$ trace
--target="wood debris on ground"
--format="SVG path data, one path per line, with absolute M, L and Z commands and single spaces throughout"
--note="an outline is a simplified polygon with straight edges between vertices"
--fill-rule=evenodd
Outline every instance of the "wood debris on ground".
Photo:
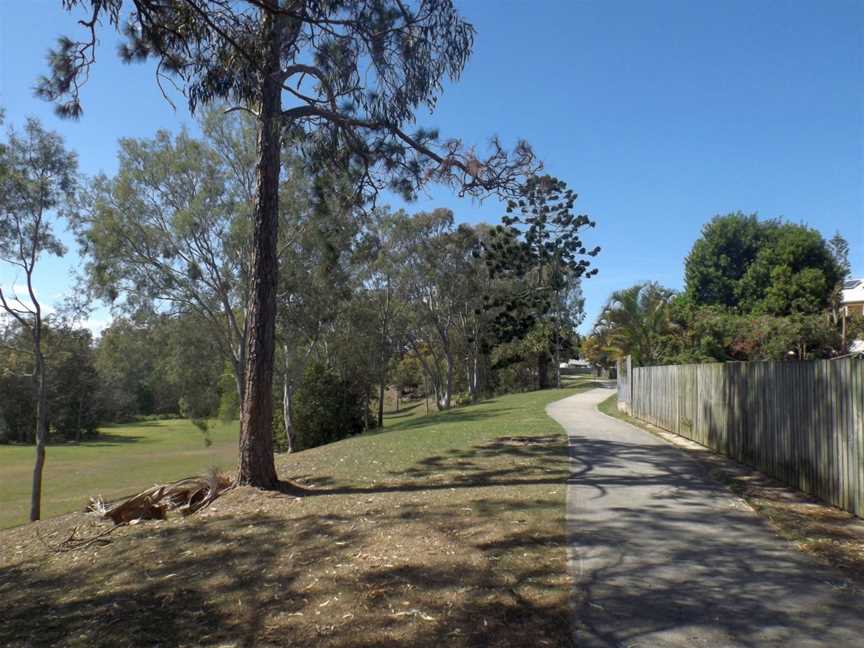
M 115 525 L 133 524 L 140 520 L 157 519 L 164 519 L 169 511 L 176 511 L 185 516 L 193 513 L 210 504 L 222 494 L 234 487 L 233 481 L 225 475 L 212 470 L 208 475 L 182 479 L 168 484 L 156 485 L 113 505 L 106 504 L 100 497 L 92 498 L 88 510 L 105 519 L 111 519 Z

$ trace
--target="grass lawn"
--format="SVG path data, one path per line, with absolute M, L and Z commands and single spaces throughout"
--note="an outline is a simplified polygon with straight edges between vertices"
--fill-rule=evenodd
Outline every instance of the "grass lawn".
M 306 485 L 309 491 L 300 496 L 237 488 L 194 516 L 119 528 L 107 542 L 70 553 L 53 553 L 38 541 L 36 532 L 50 544 L 62 541 L 77 524 L 82 535 L 105 527 L 78 513 L 5 531 L 0 537 L 0 596 L 5 603 L 0 645 L 127 646 L 131 645 L 456 646 L 561 646 L 570 644 L 564 512 L 566 479 L 569 473 L 566 438 L 558 425 L 544 414 L 544 406 L 590 384 L 581 380 L 575 387 L 500 397 L 477 405 L 427 416 L 409 407 L 389 416 L 385 430 L 277 459 L 280 475 Z
M 211 446 L 205 447 L 203 434 L 187 420 L 163 420 L 102 427 L 97 439 L 79 444 L 49 445 L 44 473 L 42 511 L 45 518 L 85 508 L 90 496 L 101 494 L 107 501 L 134 493 L 158 481 L 168 481 L 204 472 L 211 466 L 229 468 L 236 463 L 238 428 L 237 424 L 214 423 L 210 432 Z M 29 500 L 35 451 L 32 446 L 0 445 L 0 529 L 25 523 L 29 516 Z

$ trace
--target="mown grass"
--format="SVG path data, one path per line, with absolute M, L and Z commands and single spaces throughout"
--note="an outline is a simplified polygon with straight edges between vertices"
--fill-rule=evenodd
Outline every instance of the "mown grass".
M 238 424 L 213 423 L 209 435 L 213 445 L 207 447 L 201 432 L 187 420 L 160 420 L 102 427 L 97 438 L 77 444 L 53 444 L 48 447 L 43 480 L 43 518 L 83 509 L 90 496 L 102 495 L 107 501 L 127 495 L 147 487 L 155 481 L 169 481 L 205 472 L 211 466 L 229 468 L 236 464 Z M 0 445 L 0 529 L 25 523 L 28 519 L 32 472 L 35 455 L 33 446 Z
M 77 524 L 92 524 L 79 514 L 5 531 L 0 540 L 10 551 L 0 555 L 0 595 L 6 599 L 7 614 L 0 628 L 1 645 L 129 646 L 134 645 L 278 645 L 341 647 L 377 646 L 570 646 L 566 557 L 565 502 L 569 464 L 566 435 L 545 413 L 545 405 L 591 385 L 583 380 L 572 388 L 504 396 L 472 406 L 428 416 L 405 410 L 388 418 L 386 429 L 277 459 L 280 476 L 307 485 L 307 493 L 290 495 L 239 488 L 221 497 L 213 506 L 191 517 L 143 523 L 113 532 L 107 545 L 94 544 L 80 551 L 57 555 L 40 546 L 36 532 L 49 543 L 62 541 Z M 99 527 L 83 527 L 81 533 L 94 533 Z

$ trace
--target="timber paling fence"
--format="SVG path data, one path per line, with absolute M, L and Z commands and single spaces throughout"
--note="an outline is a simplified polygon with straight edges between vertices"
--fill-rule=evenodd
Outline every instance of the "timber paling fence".
M 730 363 L 641 367 L 632 367 L 630 357 L 619 363 L 618 381 L 619 407 L 633 416 L 750 465 L 800 490 L 814 495 L 835 506 L 864 518 L 864 359 L 849 358 L 808 361 Z

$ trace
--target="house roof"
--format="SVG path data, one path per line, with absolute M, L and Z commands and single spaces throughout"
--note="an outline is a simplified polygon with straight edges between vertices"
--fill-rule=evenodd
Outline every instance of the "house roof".
M 844 304 L 864 302 L 864 279 L 853 279 L 844 282 L 842 293 L 842 301 Z

